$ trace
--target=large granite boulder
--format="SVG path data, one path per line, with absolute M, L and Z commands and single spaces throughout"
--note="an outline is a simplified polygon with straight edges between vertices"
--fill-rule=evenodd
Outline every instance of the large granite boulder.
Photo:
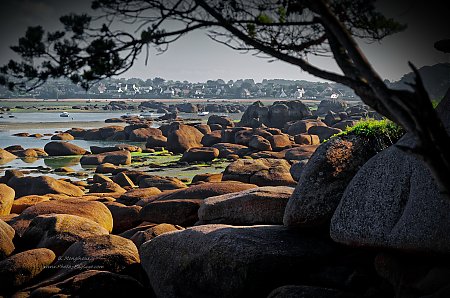
M 243 182 L 255 184 L 259 186 L 293 186 L 296 184 L 290 173 L 290 165 L 286 160 L 282 159 L 261 158 L 253 160 L 249 159 L 240 159 L 229 164 L 224 171 L 222 181 L 230 180 L 239 181 Z
M 85 155 L 80 160 L 81 165 L 99 165 L 105 163 L 109 163 L 115 165 L 126 165 L 131 164 L 131 153 L 127 150 L 118 150 L 120 151 L 107 152 L 99 154 Z
M 311 115 L 310 109 L 298 100 L 293 100 L 291 101 L 275 102 L 269 107 L 264 106 L 260 101 L 255 102 L 247 108 L 242 117 L 240 122 L 240 126 L 246 126 L 256 128 L 264 125 L 270 127 L 283 128 L 287 122 L 291 121 L 300 120 L 307 116 Z
M 208 147 L 209 146 L 211 146 L 221 142 L 222 136 L 222 131 L 220 130 L 215 130 L 211 132 L 207 134 L 206 134 L 202 137 L 201 144 Z
M 341 291 L 336 289 L 332 289 L 323 287 L 305 286 L 293 285 L 286 285 L 278 288 L 274 290 L 269 294 L 267 298 L 355 298 L 359 296 Z
M 141 188 L 145 188 L 154 187 L 160 190 L 161 191 L 179 189 L 185 188 L 187 187 L 185 183 L 174 177 L 163 177 L 155 175 L 147 175 L 142 177 L 143 178 L 139 180 L 139 187 Z
M 265 297 L 275 288 L 290 282 L 296 284 L 317 274 L 318 264 L 324 264 L 335 257 L 340 252 L 336 244 L 329 240 L 313 235 L 302 234 L 280 226 L 266 226 L 236 227 L 224 225 L 203 225 L 184 230 L 163 234 L 143 244 L 139 249 L 142 265 L 148 276 L 157 297 Z M 316 283 L 323 284 L 318 277 Z
M 45 152 L 50 156 L 60 156 L 79 155 L 83 155 L 87 153 L 87 150 L 84 149 L 76 145 L 72 144 L 68 142 L 63 142 L 53 141 L 48 143 L 44 146 L 44 148 Z
M 216 148 L 219 150 L 219 158 L 226 158 L 230 155 L 236 155 L 243 156 L 250 152 L 251 150 L 246 146 L 237 144 L 225 143 L 218 143 L 216 144 L 211 147 Z
M 198 220 L 198 210 L 203 201 L 198 199 L 174 199 L 164 200 L 158 199 L 144 206 L 139 214 L 139 218 L 143 221 L 160 224 L 165 223 L 183 226 L 185 227 L 194 225 Z
M 217 148 L 209 147 L 203 147 L 199 148 L 191 148 L 184 152 L 182 157 L 181 157 L 180 161 L 185 162 L 190 162 L 211 161 L 218 157 L 219 155 L 219 151 Z
M 209 125 L 209 126 L 217 124 L 221 126 L 222 128 L 233 127 L 234 127 L 234 122 L 228 118 L 224 116 L 212 115 L 208 118 L 207 124 Z
M 68 133 L 60 133 L 53 135 L 51 138 L 51 140 L 63 140 L 67 141 L 76 139 L 70 134 Z
M 302 173 L 299 178 L 297 186 L 286 208 L 284 219 L 284 224 L 291 227 L 307 227 L 324 225 L 328 226 L 330 220 L 348 184 L 364 163 L 377 153 L 377 147 L 374 140 L 365 137 L 353 136 L 342 137 L 334 138 L 319 146 L 305 166 L 301 169 Z
M 29 176 L 24 177 L 14 177 L 8 180 L 8 186 L 14 189 L 16 197 L 20 197 L 30 195 L 60 194 L 64 194 L 70 196 L 81 196 L 85 193 L 77 186 L 71 183 L 62 180 L 58 180 L 48 176 L 39 176 L 35 177 Z
M 132 130 L 129 135 L 129 139 L 130 141 L 139 142 L 146 142 L 149 137 L 151 136 L 155 137 L 156 136 L 162 136 L 162 133 L 160 129 L 156 128 L 137 128 L 139 129 Z
M 178 190 L 168 193 L 162 193 L 158 198 L 158 200 L 190 199 L 196 199 L 203 200 L 209 197 L 221 195 L 245 190 L 257 187 L 256 185 L 234 181 L 224 181 L 220 182 L 207 182 L 189 186 L 191 187 Z
M 177 153 L 182 153 L 191 148 L 196 147 L 200 147 L 202 146 L 201 142 L 203 135 L 199 130 L 194 127 L 187 125 L 182 124 L 178 122 L 172 123 L 168 132 L 167 141 L 167 149 L 172 152 Z
M 331 235 L 333 239 L 339 242 L 357 246 L 379 247 L 409 251 L 439 253 L 449 254 L 450 248 L 450 200 L 441 194 L 427 166 L 422 162 L 401 150 L 396 146 L 391 146 L 368 161 L 355 176 L 346 189 L 331 222 Z M 448 133 L 450 132 L 450 91 L 449 91 L 436 109 Z M 415 139 L 407 133 L 396 145 L 411 147 L 415 144 Z
M 119 274 L 107 271 L 97 270 L 87 270 L 64 280 L 47 286 L 40 287 L 30 292 L 23 291 L 24 296 L 31 294 L 31 297 L 65 297 L 69 296 L 82 297 L 147 297 L 149 290 L 144 287 L 138 280 L 126 274 Z
M 72 244 L 58 260 L 54 265 L 56 269 L 52 272 L 53 274 L 40 283 L 28 288 L 28 290 L 32 290 L 42 288 L 62 281 L 66 279 L 89 269 L 100 269 L 114 273 L 122 273 L 129 274 L 138 272 L 141 270 L 139 267 L 140 260 L 137 249 L 133 242 L 125 238 L 114 235 L 99 235 L 85 238 Z
M 40 274 L 48 266 L 52 264 L 55 259 L 55 254 L 51 250 L 44 248 L 38 248 L 40 249 L 35 249 L 24 251 L 9 257 L 6 259 L 0 262 L 0 293 L 9 292 L 24 285 Z
M 0 164 L 3 164 L 13 160 L 16 158 L 17 158 L 17 156 L 1 148 L 0 149 Z
M 14 251 L 15 247 L 12 240 L 13 240 L 15 234 L 15 230 L 10 226 L 2 220 L 0 218 L 0 260 L 2 260 L 8 256 Z
M 22 236 L 21 241 L 26 247 L 33 248 L 47 248 L 52 250 L 57 255 L 62 255 L 68 247 L 74 243 L 87 237 L 98 235 L 105 235 L 110 233 L 106 229 L 95 222 L 87 218 L 69 214 L 44 214 L 36 217 L 32 220 Z
M 219 224 L 244 225 L 267 224 L 282 224 L 283 216 L 286 205 L 293 192 L 294 188 L 283 186 L 272 187 L 268 186 L 255 188 L 239 192 L 221 195 L 207 198 L 201 206 L 198 212 L 199 219 L 201 224 Z
M 300 120 L 293 122 L 287 123 L 284 129 L 289 135 L 293 136 L 304 133 L 307 133 L 310 128 L 314 126 L 328 126 L 320 120 L 308 119 L 304 119 L 306 120 Z
M 21 214 L 10 221 L 10 224 L 19 235 L 22 235 L 28 227 L 31 221 L 39 215 L 50 214 L 69 214 L 79 216 L 91 220 L 95 222 L 104 228 L 109 232 L 111 232 L 113 227 L 113 219 L 111 213 L 104 204 L 96 201 L 90 201 L 81 199 L 67 198 L 68 199 L 46 201 L 39 203 L 24 210 Z
M 319 105 L 317 110 L 313 113 L 316 115 L 325 115 L 330 111 L 334 112 L 336 113 L 345 111 L 347 109 L 348 105 L 345 101 L 338 99 L 326 99 L 321 101 Z
M 335 241 L 351 245 L 390 248 L 412 251 L 448 253 L 450 249 L 450 201 L 441 195 L 427 167 L 422 162 L 402 151 L 395 146 L 391 146 L 368 161 L 358 172 L 345 190 L 340 203 L 333 216 L 331 223 L 331 236 Z M 408 135 L 399 140 L 398 144 L 409 146 L 415 141 Z
M 14 201 L 15 195 L 15 190 L 10 187 L 4 184 L 0 184 L 0 215 L 6 215 L 10 213 Z

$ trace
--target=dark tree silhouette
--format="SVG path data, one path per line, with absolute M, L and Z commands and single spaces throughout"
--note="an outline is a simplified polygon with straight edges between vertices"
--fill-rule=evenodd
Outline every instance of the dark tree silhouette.
M 425 160 L 442 192 L 448 196 L 450 187 L 450 139 L 435 111 L 416 68 L 410 64 L 416 75 L 413 91 L 403 91 L 389 89 L 365 57 L 355 40 L 376 41 L 404 29 L 402 25 L 376 11 L 373 1 L 359 0 L 165 0 L 94 0 L 91 7 L 99 13 L 95 18 L 87 15 L 70 15 L 60 18 L 66 30 L 62 32 L 45 33 L 41 27 L 29 28 L 26 34 L 13 49 L 23 59 L 19 62 L 11 61 L 0 70 L 3 75 L 0 82 L 10 88 L 26 89 L 35 88 L 50 78 L 67 77 L 86 88 L 93 82 L 125 72 L 132 66 L 139 54 L 153 46 L 160 52 L 164 52 L 168 45 L 190 31 L 205 28 L 212 39 L 236 50 L 249 51 L 296 65 L 312 75 L 349 86 L 360 96 L 363 101 L 383 115 L 402 126 L 416 138 L 416 145 L 412 148 L 401 148 Z M 308 60 L 309 55 L 327 56 L 335 60 L 342 73 L 335 73 L 311 64 Z M 120 22 L 134 25 L 136 30 L 132 33 L 122 30 L 114 30 Z

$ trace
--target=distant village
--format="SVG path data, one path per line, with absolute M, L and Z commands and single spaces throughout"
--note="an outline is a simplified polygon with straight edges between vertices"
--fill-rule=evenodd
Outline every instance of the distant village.
M 47 83 L 29 93 L 23 93 L 11 92 L 6 89 L 0 89 L 0 98 L 17 98 L 58 99 L 78 98 L 89 99 L 154 99 L 163 98 L 204 99 L 249 99 L 253 98 L 296 99 L 332 99 L 357 100 L 358 98 L 350 88 L 336 83 L 318 82 L 312 82 L 301 80 L 265 79 L 257 84 L 253 79 L 240 79 L 235 81 L 231 80 L 227 82 L 221 79 L 215 80 L 209 80 L 203 83 L 195 83 L 166 80 L 158 78 L 144 80 L 136 78 L 126 79 L 108 79 L 94 85 L 87 91 L 65 79 L 55 80 Z

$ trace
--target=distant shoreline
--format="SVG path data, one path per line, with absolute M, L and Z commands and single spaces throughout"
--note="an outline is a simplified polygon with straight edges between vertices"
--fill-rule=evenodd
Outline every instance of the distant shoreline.
M 14 123 L 0 122 L 0 131 L 16 130 L 35 129 L 72 128 L 96 128 L 113 125 L 121 125 L 125 127 L 126 123 L 106 123 L 103 121 L 76 121 L 72 122 L 40 122 L 18 123 Z

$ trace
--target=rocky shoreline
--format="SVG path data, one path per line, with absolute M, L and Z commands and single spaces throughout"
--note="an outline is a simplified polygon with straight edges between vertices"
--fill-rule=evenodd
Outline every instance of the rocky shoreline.
M 165 122 L 157 129 L 151 120 L 131 116 L 124 119 L 110 119 L 104 127 L 90 129 L 79 127 L 55 133 L 44 148 L 23 148 L 19 145 L 0 149 L 0 163 L 6 163 L 17 158 L 41 158 L 47 156 L 77 157 L 77 164 L 92 169 L 90 175 L 77 181 L 67 178 L 56 179 L 47 175 L 32 176 L 15 169 L 8 169 L 0 179 L 0 296 L 15 297 L 124 297 L 449 297 L 450 290 L 450 202 L 441 195 L 425 166 L 393 145 L 414 142 L 409 135 L 391 137 L 378 134 L 362 134 L 345 129 L 359 125 L 365 118 L 382 119 L 378 114 L 363 106 L 348 106 L 340 100 L 324 100 L 313 112 L 300 101 L 275 102 L 267 106 L 258 101 L 245 108 L 228 107 L 225 112 L 244 111 L 239 123 L 220 115 L 222 108 L 215 110 L 205 123 L 177 118 L 177 111 L 201 112 L 198 106 L 183 104 L 172 110 L 152 102 L 145 107 L 173 116 L 157 119 Z M 152 170 L 159 167 L 148 159 L 157 156 L 168 156 L 176 160 L 171 165 L 187 171 L 206 165 L 210 167 L 216 166 L 221 172 L 199 173 L 190 180 L 156 175 Z M 92 146 L 87 150 L 71 143 L 74 139 L 110 141 L 116 144 L 108 147 Z M 449 132 L 450 97 L 440 103 L 438 110 Z M 71 174 L 71 167 L 61 167 L 58 171 Z M 146 144 L 140 147 L 129 142 Z

